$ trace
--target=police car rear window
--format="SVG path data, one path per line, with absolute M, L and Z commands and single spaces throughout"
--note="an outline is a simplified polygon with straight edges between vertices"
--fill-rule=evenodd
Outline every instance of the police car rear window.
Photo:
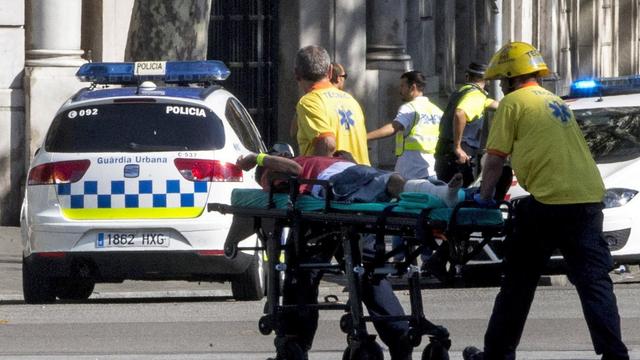
M 574 110 L 576 119 L 582 130 L 588 145 L 594 158 L 598 163 L 617 162 L 629 160 L 636 158 L 640 156 L 640 107 L 621 107 L 619 108 L 606 108 Z
M 61 113 L 53 120 L 45 141 L 45 149 L 49 152 L 132 152 L 198 150 L 213 150 L 223 148 L 225 140 L 224 131 L 221 119 L 213 112 L 203 107 L 180 104 L 154 103 L 121 103 L 84 106 L 70 109 Z

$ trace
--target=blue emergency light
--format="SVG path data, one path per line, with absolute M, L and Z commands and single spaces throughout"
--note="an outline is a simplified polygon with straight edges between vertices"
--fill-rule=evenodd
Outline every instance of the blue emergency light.
M 569 97 L 589 97 L 627 94 L 640 92 L 640 76 L 635 75 L 633 76 L 627 76 L 603 78 L 589 79 L 576 81 L 571 85 Z
M 162 61 L 95 63 L 88 63 L 81 66 L 76 74 L 80 81 L 98 84 L 138 84 L 144 81 L 162 81 L 166 83 L 199 83 L 224 80 L 230 75 L 230 71 L 223 62 L 214 60 L 206 61 Z
M 579 80 L 572 83 L 570 90 L 570 97 L 585 97 L 596 96 L 600 95 L 602 89 L 600 84 L 595 80 L 593 79 L 586 80 Z

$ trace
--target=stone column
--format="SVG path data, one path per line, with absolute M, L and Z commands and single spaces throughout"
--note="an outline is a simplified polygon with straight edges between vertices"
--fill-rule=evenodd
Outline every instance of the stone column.
M 407 52 L 410 56 L 415 70 L 422 71 L 426 78 L 426 84 L 424 93 L 433 101 L 437 101 L 439 90 L 439 77 L 436 71 L 436 47 L 435 5 L 435 0 L 408 0 L 407 15 Z
M 24 63 L 24 26 L 25 22 L 24 13 L 24 0 L 0 0 L 0 44 L 2 44 L 0 60 L 0 111 L 0 164 L 0 217 L 0 225 L 7 225 L 14 226 L 18 225 L 20 206 L 22 198 L 22 186 L 25 181 L 24 144 L 24 93 L 22 84 Z
M 436 5 L 435 19 L 436 31 L 436 72 L 440 74 L 440 91 L 448 95 L 455 91 L 455 70 L 456 48 L 451 44 L 455 44 L 456 38 L 456 29 L 455 22 L 451 20 L 455 18 L 455 1 L 443 0 L 437 0 Z
M 406 0 L 367 0 L 367 61 L 403 61 L 410 60 L 410 56 L 405 52 L 406 42 L 406 13 L 407 5 Z
M 26 66 L 76 67 L 85 62 L 81 58 L 84 52 L 80 49 L 82 0 L 29 0 L 29 10 L 31 18 L 28 24 L 28 45 Z
M 407 0 L 367 0 L 366 6 L 367 62 L 367 94 L 365 107 L 367 120 L 367 128 L 371 130 L 379 127 L 393 120 L 401 101 L 398 94 L 399 77 L 405 72 L 413 68 L 411 57 L 406 52 Z M 396 161 L 393 138 L 390 138 L 369 143 L 371 164 L 384 168 L 393 168 Z
M 81 31 L 82 0 L 28 0 L 26 14 L 27 42 L 25 75 L 26 123 L 26 153 L 27 163 L 31 156 L 41 144 L 48 128 L 55 114 L 63 102 L 83 86 L 75 77 L 76 69 L 86 61 L 81 58 L 84 52 L 80 49 Z

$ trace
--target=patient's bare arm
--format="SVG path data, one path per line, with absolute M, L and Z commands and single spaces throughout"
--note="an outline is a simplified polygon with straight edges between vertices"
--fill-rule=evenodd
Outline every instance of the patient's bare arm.
M 297 176 L 302 172 L 302 168 L 299 164 L 292 160 L 287 158 L 269 155 L 263 155 L 263 167 L 274 172 L 283 173 L 288 175 Z M 257 158 L 258 154 L 251 153 L 247 155 L 239 157 L 236 162 L 237 166 L 246 171 L 250 170 L 257 165 Z

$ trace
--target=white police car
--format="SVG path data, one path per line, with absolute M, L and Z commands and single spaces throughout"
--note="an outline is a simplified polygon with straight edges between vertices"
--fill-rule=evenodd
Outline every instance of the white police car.
M 41 147 L 37 150 L 30 167 L 21 215 L 23 250 L 23 290 L 26 303 L 42 303 L 62 299 L 87 299 L 91 294 L 96 282 L 120 282 L 126 279 L 156 280 L 230 281 L 235 299 L 260 299 L 264 292 L 264 274 L 261 255 L 256 251 L 244 251 L 231 261 L 222 254 L 232 216 L 206 211 L 207 202 L 229 202 L 232 188 L 259 187 L 252 173 L 245 174 L 234 164 L 239 155 L 266 150 L 249 113 L 234 96 L 215 83 L 227 78 L 230 70 L 220 61 L 188 61 L 184 62 L 97 63 L 84 64 L 77 72 L 79 79 L 93 84 L 74 95 L 60 108 L 52 122 Z M 246 248 L 257 247 L 257 238 L 251 237 L 241 243 Z M 161 88 L 152 81 L 165 83 Z
M 564 100 L 573 111 L 599 169 L 606 188 L 603 229 L 605 238 L 609 245 L 614 261 L 618 264 L 640 264 L 640 196 L 636 196 L 640 190 L 640 76 L 631 76 L 578 81 L 572 84 L 570 96 Z M 527 193 L 517 185 L 517 179 L 508 194 L 512 200 L 523 196 Z

